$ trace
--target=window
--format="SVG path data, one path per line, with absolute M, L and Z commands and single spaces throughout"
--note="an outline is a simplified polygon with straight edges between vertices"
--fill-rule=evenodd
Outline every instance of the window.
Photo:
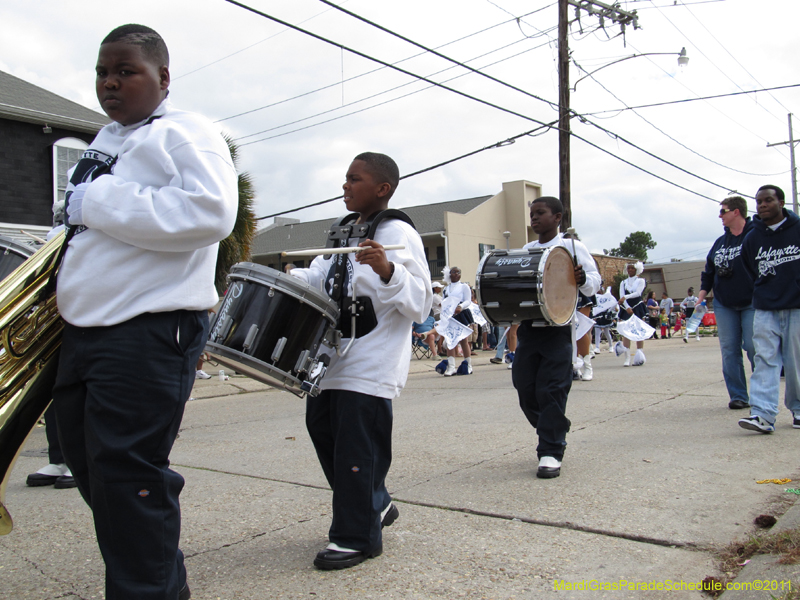
M 88 144 L 82 140 L 75 138 L 63 138 L 54 143 L 53 150 L 54 198 L 54 203 L 58 201 L 63 201 L 68 182 L 67 171 L 79 161 L 85 149 L 88 148 Z
M 478 244 L 479 248 L 479 259 L 481 259 L 492 250 L 495 249 L 495 245 L 491 244 Z

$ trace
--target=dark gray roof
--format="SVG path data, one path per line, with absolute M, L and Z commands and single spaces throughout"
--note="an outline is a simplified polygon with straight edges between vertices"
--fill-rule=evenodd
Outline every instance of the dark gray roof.
M 326 219 L 316 221 L 268 227 L 257 234 L 252 247 L 252 255 L 257 256 L 291 250 L 324 247 L 330 227 L 337 219 Z M 473 198 L 401 208 L 412 219 L 420 235 L 444 232 L 444 212 L 466 214 L 494 196 L 482 196 Z
M 110 121 L 106 116 L 4 72 L 0 71 L 0 117 L 13 120 L 57 127 L 94 134 Z

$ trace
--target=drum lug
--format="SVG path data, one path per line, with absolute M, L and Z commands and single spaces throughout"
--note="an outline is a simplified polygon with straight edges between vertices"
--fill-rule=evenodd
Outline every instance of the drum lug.
M 532 270 L 526 270 L 522 271 L 518 271 L 518 276 L 523 277 L 530 277 L 534 275 L 534 271 Z
M 519 303 L 520 308 L 531 308 L 539 305 L 537 304 L 539 303 L 532 301 L 527 301 Z
M 248 354 L 258 333 L 259 328 L 256 324 L 252 324 L 243 343 L 243 351 Z
M 227 336 L 233 323 L 233 319 L 227 314 L 224 318 L 218 331 L 216 331 L 213 337 L 212 341 L 217 342 L 224 340 Z M 216 330 L 216 326 L 214 329 Z
M 499 308 L 500 304 L 499 302 L 489 302 L 484 305 L 487 308 Z
M 307 365 L 310 355 L 310 350 L 304 350 L 300 355 L 296 363 L 295 367 L 294 372 L 298 374 L 307 373 Z
M 498 272 L 488 272 L 481 275 L 481 278 L 488 279 L 492 279 L 500 277 Z
M 279 360 L 282 353 L 287 342 L 288 341 L 286 337 L 281 337 L 276 344 L 276 345 L 271 356 L 271 361 L 276 362 Z

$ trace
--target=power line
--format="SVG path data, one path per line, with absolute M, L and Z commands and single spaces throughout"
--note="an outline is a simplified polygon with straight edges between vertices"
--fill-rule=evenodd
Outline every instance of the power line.
M 534 134 L 535 132 L 546 129 L 558 121 L 554 121 L 548 124 L 544 124 L 537 128 L 524 132 L 482 148 L 436 164 L 402 176 L 398 179 L 403 180 L 441 167 L 488 150 L 502 147 L 513 144 L 517 139 Z M 343 194 L 338 196 L 296 208 L 286 210 L 276 213 L 257 218 L 254 220 L 262 220 L 291 213 L 318 206 L 343 198 Z
M 580 121 L 591 125 L 597 128 L 616 139 L 621 141 L 653 158 L 666 164 L 678 170 L 716 187 L 720 188 L 728 192 L 732 192 L 728 186 L 721 185 L 701 176 L 691 172 L 686 169 L 675 164 L 637 145 L 624 137 L 609 130 L 591 121 L 587 118 L 583 117 Z M 752 196 L 747 196 L 739 192 L 735 192 L 752 199 Z
M 688 7 L 685 2 L 680 2 L 692 16 L 720 46 L 758 85 L 763 86 L 753 74 L 730 52 L 726 46 L 721 43 L 705 25 Z M 793 112 L 780 102 L 773 94 L 769 93 L 770 96 L 783 108 L 790 113 Z
M 766 143 L 770 142 L 755 132 L 749 129 L 728 115 L 712 104 L 708 104 L 711 108 L 718 112 L 740 128 Z M 682 86 L 699 98 L 699 95 L 690 88 L 683 82 L 676 79 L 647 55 L 647 60 Z M 780 154 L 785 157 L 786 155 L 776 148 L 776 151 Z M 630 46 L 637 52 L 641 52 L 631 44 Z M 746 92 L 746 90 L 742 90 L 742 92 Z
M 358 51 L 286 22 L 278 18 L 248 6 L 235 0 L 225 0 L 225 1 L 258 15 L 296 30 L 324 42 L 346 50 L 358 56 L 371 60 L 407 75 L 411 76 L 485 105 L 532 122 L 554 129 L 559 129 L 534 118 L 494 104 L 408 71 L 404 69 Z M 570 133 L 574 137 L 632 167 L 678 188 L 716 203 L 717 200 L 669 180 L 627 160 L 600 146 L 574 133 Z M 681 168 L 651 153 L 647 153 L 659 160 L 703 180 L 708 181 Z M 496 80 L 502 84 L 553 105 L 554 103 L 541 99 L 502 81 Z M 644 152 L 648 152 L 609 131 L 604 129 L 607 133 L 620 139 Z M 469 67 L 465 67 L 484 76 L 487 75 Z M 710 183 L 718 187 L 726 188 L 717 184 Z M 592 122 L 591 124 L 604 130 Z
M 416 83 L 418 81 L 411 81 L 358 100 L 306 117 L 251 134 L 239 137 L 233 141 L 237 141 L 298 123 L 339 110 L 347 106 L 351 106 Z M 434 86 L 425 87 L 379 103 L 304 127 L 280 134 L 252 141 L 241 145 L 247 145 L 272 139 L 335 121 L 345 117 L 360 113 L 410 96 L 429 89 Z M 486 68 L 517 57 L 542 47 L 541 44 L 484 66 Z M 476 60 L 483 57 L 526 40 L 518 40 L 508 45 L 471 59 Z M 451 66 L 427 76 L 429 77 L 443 73 L 457 67 Z M 469 73 L 463 73 L 442 82 L 447 83 L 456 79 L 469 75 Z
M 377 68 L 331 84 L 292 97 L 226 117 L 225 117 L 214 122 L 220 122 L 247 115 L 264 109 L 269 108 L 322 91 L 326 90 L 377 72 L 387 68 L 383 66 Z M 437 49 L 445 47 L 468 39 L 517 20 L 517 18 L 501 22 L 478 31 L 441 45 Z M 399 64 L 426 54 L 426 50 L 395 62 L 395 65 Z M 528 16 L 543 9 L 538 9 L 522 16 Z M 333 8 L 328 8 L 323 12 L 330 12 Z M 517 40 L 520 42 L 525 40 Z M 345 50 L 342 46 L 341 50 Z
M 175 81 L 188 76 L 215 64 L 223 61 L 273 38 L 278 36 L 286 32 L 286 30 L 282 30 L 261 40 L 225 56 L 193 70 L 173 78 L 171 78 L 171 81 Z M 300 22 L 302 24 L 312 20 L 332 10 L 330 7 Z M 343 4 L 350 0 L 342 0 L 342 4 Z
M 744 91 L 742 87 L 735 81 L 710 58 L 695 44 L 692 41 L 694 47 L 701 55 L 707 59 L 709 63 L 713 66 L 726 78 L 735 86 L 740 90 Z M 661 9 L 658 9 L 658 12 L 682 35 L 691 42 L 684 32 L 665 15 Z M 772 117 L 780 121 L 781 119 L 775 115 L 765 107 L 762 104 L 755 103 Z
M 786 172 L 766 174 L 752 173 L 733 168 L 718 162 L 705 156 L 689 147 L 673 137 L 640 114 L 636 110 L 632 110 L 634 114 L 657 131 L 672 141 L 690 152 L 711 163 L 729 170 L 739 173 L 751 176 L 764 177 L 770 177 L 780 175 Z M 628 105 L 590 73 L 587 76 L 591 77 L 595 82 L 618 101 L 629 109 Z M 580 70 L 582 68 L 573 60 Z
M 623 112 L 627 110 L 633 110 L 663 106 L 684 103 L 699 101 L 705 101 L 715 99 L 770 91 L 800 87 L 800 84 L 791 84 L 789 85 L 779 86 L 721 94 L 708 96 L 691 98 L 647 104 L 618 109 L 610 109 L 599 111 L 584 113 L 584 116 L 594 116 L 611 113 L 616 113 Z
M 430 53 L 437 57 L 441 58 L 497 83 L 557 108 L 558 104 L 540 97 L 534 94 L 490 75 L 447 56 L 434 49 L 425 46 L 353 12 L 336 5 L 329 0 L 317 0 L 369 25 Z

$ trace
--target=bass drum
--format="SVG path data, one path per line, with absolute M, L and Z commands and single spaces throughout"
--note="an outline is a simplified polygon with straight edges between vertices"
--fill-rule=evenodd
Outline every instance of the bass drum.
M 578 288 L 574 275 L 573 258 L 563 246 L 525 250 L 496 250 L 484 256 L 478 268 L 476 279 L 476 294 L 481 311 L 493 325 L 506 326 L 528 320 L 535 326 L 563 326 L 570 322 L 575 312 L 578 295 Z
M 269 385 L 289 391 L 299 396 L 306 394 L 316 396 L 327 365 L 325 355 L 319 361 L 316 356 L 324 339 L 330 346 L 339 314 L 339 308 L 326 294 L 317 290 L 295 277 L 261 265 L 250 263 L 238 263 L 232 267 L 228 278 L 229 286 L 217 316 L 211 328 L 205 350 L 220 364 Z

